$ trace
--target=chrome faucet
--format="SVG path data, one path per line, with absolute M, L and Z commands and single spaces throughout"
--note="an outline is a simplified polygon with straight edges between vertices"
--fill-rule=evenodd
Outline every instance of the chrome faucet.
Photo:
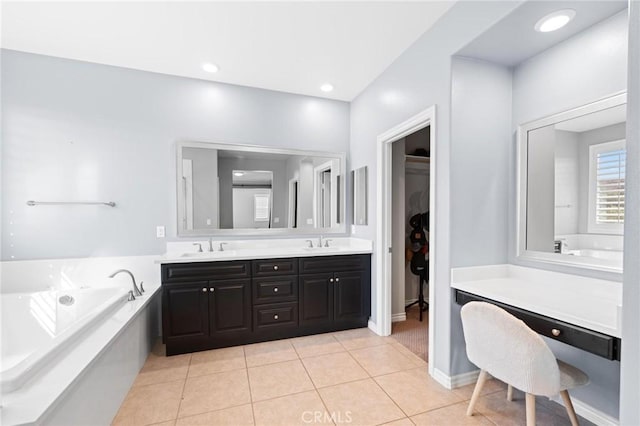
M 133 284 L 133 295 L 136 296 L 142 296 L 144 292 L 143 284 L 142 280 L 140 283 L 140 287 L 137 286 L 135 278 L 133 274 L 128 270 L 124 269 L 121 269 L 114 272 L 110 275 L 109 274 L 109 278 L 114 278 L 117 274 L 121 273 L 125 273 L 129 275 L 131 277 Z
M 323 245 L 323 238 L 321 234 L 319 237 L 318 247 L 322 247 Z
M 214 250 L 213 247 L 213 243 L 212 238 L 209 238 L 208 243 L 209 243 L 209 247 L 208 251 L 211 252 L 215 251 Z
M 224 251 L 224 247 L 222 246 L 229 244 L 226 242 L 220 242 L 219 245 L 219 251 Z
M 312 248 L 314 247 L 313 245 L 313 241 L 311 240 L 306 240 L 306 241 L 308 244 L 308 248 Z
M 203 252 L 202 245 L 201 243 L 193 243 L 192 245 L 196 246 L 197 245 L 199 247 L 198 252 Z
M 325 239 L 324 247 L 329 247 L 329 242 L 334 240 L 330 239 Z

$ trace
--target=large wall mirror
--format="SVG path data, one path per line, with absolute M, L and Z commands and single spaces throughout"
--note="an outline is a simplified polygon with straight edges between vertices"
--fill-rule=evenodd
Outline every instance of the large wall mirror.
M 177 148 L 177 197 L 178 235 L 185 236 L 288 234 L 341 233 L 346 231 L 344 220 L 345 154 L 277 149 L 252 146 L 194 142 L 179 142 Z
M 625 162 L 626 93 L 614 96 L 520 126 L 518 130 L 519 173 L 518 258 L 618 272 L 622 271 L 624 210 L 625 204 Z

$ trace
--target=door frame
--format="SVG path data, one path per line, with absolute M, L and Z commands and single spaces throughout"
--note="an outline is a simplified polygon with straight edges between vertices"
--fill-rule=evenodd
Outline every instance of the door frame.
M 378 135 L 377 140 L 377 183 L 376 187 L 377 199 L 376 213 L 377 211 L 376 239 L 378 243 L 375 250 L 376 258 L 376 290 L 377 298 L 376 305 L 377 331 L 379 335 L 387 336 L 391 334 L 392 311 L 391 307 L 392 279 L 391 275 L 392 267 L 391 245 L 392 241 L 391 182 L 392 178 L 391 151 L 391 144 L 421 129 L 430 126 L 430 152 L 429 209 L 430 213 L 429 226 L 429 275 L 428 298 L 429 304 L 428 317 L 429 321 L 428 330 L 428 367 L 430 375 L 433 375 L 435 363 L 434 356 L 434 312 L 436 307 L 434 286 L 435 282 L 435 262 L 436 234 L 435 230 L 436 216 L 435 202 L 436 194 L 436 106 L 433 105 L 405 121 Z

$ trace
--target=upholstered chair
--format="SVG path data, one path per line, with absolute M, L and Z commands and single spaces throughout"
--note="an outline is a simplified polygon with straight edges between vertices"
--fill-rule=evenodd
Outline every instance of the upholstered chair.
M 523 322 L 501 308 L 487 302 L 470 302 L 462 307 L 461 314 L 468 359 L 481 369 L 466 415 L 471 416 L 488 374 L 508 384 L 507 398 L 511 400 L 513 387 L 526 393 L 526 426 L 535 426 L 535 395 L 550 397 L 560 394 L 563 400 L 572 425 L 578 425 L 577 417 L 567 390 L 588 384 L 588 376 L 580 370 L 555 358 L 552 352 L 541 336 L 532 330 Z

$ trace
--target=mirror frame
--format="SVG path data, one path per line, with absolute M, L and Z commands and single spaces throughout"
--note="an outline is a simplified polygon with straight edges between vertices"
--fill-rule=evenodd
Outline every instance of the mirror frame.
M 346 215 L 345 202 L 347 194 L 345 190 L 346 152 L 330 152 L 275 148 L 253 145 L 218 142 L 184 141 L 178 141 L 176 145 L 176 177 L 174 181 L 176 186 L 176 215 L 177 237 L 184 237 L 247 236 L 292 236 L 338 234 L 346 234 L 347 227 L 345 221 Z M 184 214 L 184 205 L 180 202 L 184 197 L 182 186 L 178 183 L 183 172 L 182 167 L 182 148 L 197 148 L 225 150 L 256 153 L 256 152 L 286 155 L 331 157 L 340 159 L 339 190 L 343 199 L 338 201 L 338 217 L 342 220 L 339 226 L 331 228 L 299 228 L 235 229 L 189 230 L 184 229 L 180 219 Z
M 565 254 L 543 252 L 526 249 L 527 216 L 527 190 L 528 182 L 527 153 L 528 131 L 551 125 L 610 108 L 626 104 L 627 100 L 626 92 L 620 92 L 590 103 L 519 125 L 517 129 L 517 184 L 516 249 L 516 259 L 526 261 L 532 261 L 617 273 L 622 273 L 623 268 L 599 263 L 596 259 Z

